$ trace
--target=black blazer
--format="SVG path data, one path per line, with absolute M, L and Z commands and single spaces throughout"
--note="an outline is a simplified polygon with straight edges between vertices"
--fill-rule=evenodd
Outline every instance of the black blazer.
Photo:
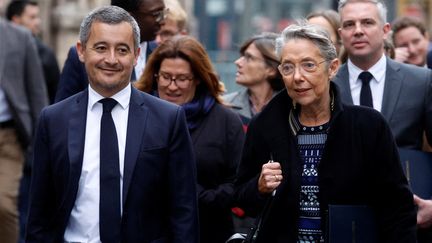
M 152 242 L 165 243 L 180 242 L 185 243 L 198 242 L 198 219 L 196 189 L 196 177 L 193 151 L 183 111 L 180 107 L 161 100 L 132 88 L 129 112 L 125 154 L 123 182 L 123 211 L 121 229 L 121 242 Z M 27 231 L 26 242 L 52 243 L 63 242 L 63 237 L 71 211 L 74 205 L 80 179 L 84 149 L 88 92 L 87 90 L 46 108 L 42 112 L 36 136 Z
M 233 204 L 234 182 L 238 165 L 241 157 L 241 153 L 244 140 L 244 134 L 241 121 L 237 114 L 217 102 L 205 117 L 197 128 L 191 132 L 191 135 L 194 147 L 197 161 L 197 169 L 199 206 L 201 241 L 203 243 L 224 243 L 233 233 L 233 226 L 231 208 Z
M 369 205 L 375 211 L 379 226 L 380 242 L 416 242 L 416 212 L 413 201 L 413 196 L 409 189 L 399 161 L 398 151 L 389 127 L 382 116 L 377 111 L 364 107 L 343 105 L 332 83 L 335 93 L 335 109 L 332 113 L 328 135 L 321 161 L 318 168 L 319 176 L 321 222 L 325 223 L 328 204 L 352 204 Z M 268 218 L 264 223 L 257 242 L 296 242 L 299 211 L 299 200 L 302 170 L 302 162 L 298 153 L 295 131 L 289 124 L 289 115 L 292 108 L 292 101 L 286 91 L 282 91 L 250 122 L 236 184 L 236 198 L 239 204 L 250 213 L 257 213 L 263 206 L 269 195 L 264 196 L 259 194 L 257 186 L 262 165 L 267 162 L 272 154 L 275 161 L 280 162 L 284 178 L 276 193 Z
M 58 83 L 60 78 L 60 71 L 55 54 L 51 48 L 46 45 L 40 40 L 37 38 L 35 38 L 36 43 L 38 52 L 41 62 L 43 68 L 43 72 L 45 79 L 50 104 L 54 103 L 55 97 L 57 90 Z

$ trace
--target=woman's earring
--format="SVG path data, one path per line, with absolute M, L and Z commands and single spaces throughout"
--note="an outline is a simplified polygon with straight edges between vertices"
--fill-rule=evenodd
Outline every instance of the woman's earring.
M 296 103 L 293 99 L 292 103 L 294 111 L 295 109 L 296 111 Z

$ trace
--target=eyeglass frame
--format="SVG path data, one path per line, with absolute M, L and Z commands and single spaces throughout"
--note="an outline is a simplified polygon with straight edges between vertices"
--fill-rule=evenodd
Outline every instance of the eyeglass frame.
M 324 59 L 324 60 L 321 61 L 317 63 L 313 60 L 301 61 L 300 64 L 300 73 L 305 74 L 305 73 L 302 72 L 302 70 L 306 72 L 307 75 L 308 74 L 316 72 L 320 64 L 329 61 Z M 278 65 L 278 70 L 282 76 L 288 77 L 294 74 L 297 67 L 298 66 L 291 63 L 280 63 L 282 64 Z M 287 74 L 284 74 L 282 69 L 285 64 L 291 64 L 294 66 L 293 71 Z M 316 66 L 311 70 L 309 71 L 305 69 L 302 65 L 302 64 L 306 64 L 304 63 L 312 63 Z
M 158 71 L 160 72 L 154 75 L 157 80 L 159 85 L 163 87 L 169 87 L 173 81 L 178 88 L 187 88 L 194 79 L 194 75 L 188 76 L 185 74 L 173 75 L 169 73 L 161 71 Z M 160 83 L 162 79 L 162 82 L 165 82 L 165 85 Z M 180 86 L 179 84 L 177 81 L 180 81 Z

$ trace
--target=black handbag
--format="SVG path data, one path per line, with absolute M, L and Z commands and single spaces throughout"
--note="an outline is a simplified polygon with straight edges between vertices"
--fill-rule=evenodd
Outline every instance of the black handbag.
M 255 221 L 251 226 L 247 234 L 243 233 L 236 233 L 231 236 L 225 243 L 255 243 L 260 231 L 262 224 L 265 218 L 266 219 L 272 203 L 273 201 L 273 195 L 268 198 L 264 207 L 260 214 L 255 220 Z

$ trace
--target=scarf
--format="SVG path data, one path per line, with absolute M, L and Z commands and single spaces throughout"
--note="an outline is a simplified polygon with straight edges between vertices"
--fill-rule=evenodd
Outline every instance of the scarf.
M 183 104 L 182 106 L 185 111 L 187 122 L 188 127 L 189 131 L 192 131 L 197 128 L 200 124 L 202 120 L 208 113 L 211 109 L 215 103 L 215 98 L 210 95 L 206 93 L 194 97 L 193 101 Z

